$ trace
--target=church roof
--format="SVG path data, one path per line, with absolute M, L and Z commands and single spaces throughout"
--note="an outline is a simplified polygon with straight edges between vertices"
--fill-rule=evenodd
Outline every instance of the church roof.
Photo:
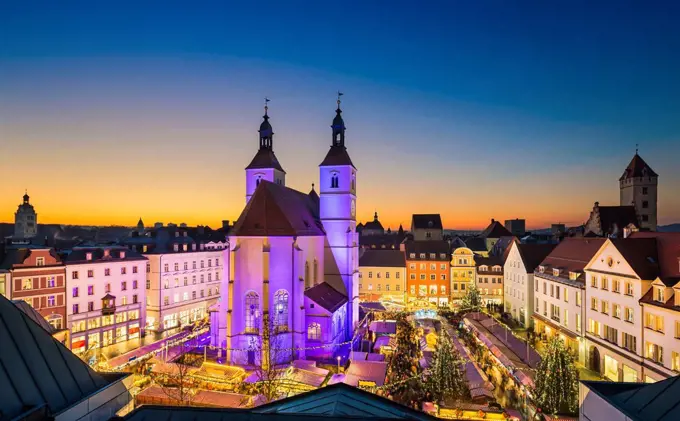
M 644 160 L 636 153 L 620 178 L 620 181 L 631 178 L 646 177 L 659 177 Z
M 95 372 L 63 345 L 12 303 L 4 297 L 0 296 L 0 372 L 0 386 L 3 396 L 0 400 L 0 419 L 14 419 L 28 417 L 32 411 L 44 411 L 46 416 L 53 416 L 58 414 L 109 385 L 113 381 Z M 121 377 L 116 375 L 115 381 Z
M 337 146 L 333 145 L 335 146 L 331 146 L 326 156 L 322 162 L 319 166 L 321 167 L 326 166 L 338 166 L 349 165 L 356 169 L 349 156 L 346 147 L 342 146 Z
M 325 235 L 319 216 L 319 203 L 309 195 L 284 186 L 263 180 L 259 184 L 250 200 L 235 223 L 230 235 L 238 236 L 321 236 Z
M 284 173 L 285 172 L 279 162 L 272 149 L 266 148 L 260 148 L 250 163 L 245 169 L 266 169 L 271 168 L 276 169 Z
M 319 305 L 331 313 L 333 313 L 343 305 L 348 302 L 347 296 L 334 288 L 325 281 L 306 290 L 305 291 L 305 296 Z

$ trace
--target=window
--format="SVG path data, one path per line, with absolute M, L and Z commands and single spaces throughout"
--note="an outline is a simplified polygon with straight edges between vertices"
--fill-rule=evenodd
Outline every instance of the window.
M 398 283 L 395 287 L 396 292 L 397 291 L 400 291 L 400 286 Z
M 72 309 L 72 314 L 78 314 L 79 312 L 79 304 L 73 304 Z
M 105 276 L 110 276 L 110 268 L 105 268 L 104 273 Z
M 72 271 L 72 279 L 79 279 L 78 272 L 79 271 Z
M 88 304 L 88 312 L 94 311 L 94 303 L 93 301 L 89 301 Z
M 642 208 L 645 209 L 649 208 L 649 202 L 647 201 L 643 201 L 642 204 Z
M 368 277 L 369 279 L 373 277 L 371 276 L 373 275 L 371 271 L 368 272 Z
M 368 285 L 368 289 L 370 292 L 373 288 L 373 285 L 374 284 L 370 283 Z
M 126 274 L 126 267 L 121 267 L 121 273 L 122 275 Z
M 133 266 L 132 269 L 132 273 L 134 274 L 138 273 L 138 269 L 137 266 Z
M 385 273 L 385 278 L 388 279 L 391 277 L 389 275 L 391 274 L 388 272 Z
M 192 300 L 195 300 L 196 298 L 196 291 L 194 291 L 196 290 L 192 291 Z
M 56 281 L 54 276 L 47 278 L 47 287 L 50 288 L 54 288 L 56 285 Z
M 431 274 L 430 276 L 430 280 L 436 280 L 436 276 L 435 274 Z
M 626 282 L 625 285 L 625 294 L 629 296 L 633 296 L 633 286 L 631 282 Z
M 150 263 L 147 262 L 146 267 L 146 272 L 149 273 L 151 272 L 151 267 Z
M 659 364 L 663 364 L 663 347 L 653 343 L 647 341 L 646 348 L 646 358 L 647 358 Z
M 613 317 L 620 319 L 621 317 L 621 310 L 620 305 L 616 304 L 613 304 Z
M 314 280 L 314 284 L 315 286 L 318 282 L 318 271 L 319 273 L 318 263 L 317 259 L 314 259 L 313 264 L 313 268 L 314 272 L 313 274 Z
M 676 339 L 680 339 L 680 323 L 679 321 L 675 321 L 675 337 Z
M 280 290 L 275 293 L 274 299 L 275 309 L 275 328 L 277 332 L 288 331 L 288 307 L 289 295 L 286 290 Z
M 632 308 L 625 307 L 625 321 L 631 323 L 635 322 L 634 321 L 634 313 Z
M 609 315 L 609 303 L 606 301 L 601 301 L 601 313 Z
M 664 321 L 663 317 L 650 313 L 645 313 L 645 327 L 652 330 L 663 333 L 664 329 Z
M 568 303 L 568 291 L 565 286 L 564 293 L 564 302 L 567 303 Z
M 395 274 L 395 278 L 398 279 L 400 279 L 400 272 L 396 272 Z
M 377 291 L 381 291 L 381 284 L 377 284 Z
M 614 344 L 618 344 L 618 330 L 609 326 L 605 325 L 604 326 L 604 339 L 609 342 Z
M 436 270 L 436 264 L 431 264 L 430 266 L 430 270 Z
M 93 285 L 89 285 L 88 288 L 88 296 L 90 296 L 94 295 L 94 287 Z
M 314 340 L 316 341 L 321 340 L 321 327 L 319 323 L 313 322 L 308 325 L 307 334 L 307 338 L 310 340 Z
M 680 371 L 680 354 L 674 351 L 672 352 L 671 369 L 676 372 Z
M 613 281 L 612 291 L 616 293 L 620 293 L 620 281 L 616 279 Z
M 111 291 L 111 285 L 112 284 L 108 283 L 106 284 L 105 285 L 105 293 L 110 293 Z
M 245 298 L 246 320 L 246 327 L 245 329 L 246 333 L 259 333 L 259 295 L 252 291 L 251 291 L 246 294 Z
M 74 287 L 72 291 L 72 296 L 75 298 L 79 296 L 79 291 L 78 287 Z
M 412 273 L 411 273 L 409 277 L 411 280 L 415 280 L 416 279 L 416 275 Z
M 390 284 L 386 284 L 385 289 L 385 291 L 390 291 Z
M 420 274 L 420 280 L 424 280 L 426 279 L 426 275 L 424 274 Z
M 441 278 L 442 281 L 445 281 L 446 279 L 446 274 L 441 274 L 440 278 Z
M 339 186 L 339 179 L 338 175 L 334 173 L 334 174 L 331 175 L 331 188 L 338 188 Z
M 654 287 L 654 299 L 655 301 L 663 303 L 664 301 L 664 294 L 663 287 Z
M 133 303 L 136 303 L 134 304 L 138 303 L 138 296 L 137 294 L 133 294 Z
M 595 276 L 591 276 L 591 287 L 593 288 L 597 288 L 597 277 Z
M 577 307 L 581 307 L 581 291 L 576 291 L 576 303 L 575 303 Z
M 597 298 L 591 297 L 591 310 L 598 311 L 598 302 Z
M 179 263 L 175 262 L 174 265 L 174 271 L 178 271 L 179 269 Z
M 179 293 L 175 293 L 173 296 L 173 303 L 178 303 L 180 301 L 180 297 Z
M 411 295 L 415 295 L 416 293 L 416 289 L 415 285 L 411 285 L 410 288 L 410 293 Z
M 169 300 L 169 296 L 164 296 L 164 300 L 163 304 L 166 306 L 170 304 Z
M 121 291 L 126 291 L 127 289 L 127 283 L 126 281 L 122 281 L 121 284 Z
M 90 278 L 94 277 L 94 271 L 92 270 L 88 270 L 87 273 L 87 277 Z
M 170 264 L 166 263 L 164 265 L 164 272 L 169 272 L 169 265 Z
M 642 187 L 642 193 L 643 195 L 647 195 L 648 193 L 648 187 Z
M 47 297 L 47 306 L 50 307 L 54 307 L 56 304 L 56 297 L 53 295 L 51 295 Z
M 37 257 L 36 260 L 36 266 L 44 266 L 45 264 L 45 258 L 43 257 Z
M 133 280 L 132 287 L 132 289 L 137 289 L 138 287 L 138 282 L 137 280 Z

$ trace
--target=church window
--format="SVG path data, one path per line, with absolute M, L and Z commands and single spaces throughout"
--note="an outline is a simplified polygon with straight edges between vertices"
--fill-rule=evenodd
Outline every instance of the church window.
M 245 299 L 246 321 L 245 333 L 259 333 L 259 320 L 260 316 L 259 311 L 259 296 L 256 292 L 251 291 L 246 294 Z
M 314 265 L 314 284 L 316 285 L 318 282 L 318 261 L 315 259 L 313 263 Z
M 339 178 L 337 174 L 333 174 L 331 177 L 331 188 L 338 188 L 339 186 Z
M 319 323 L 313 322 L 308 325 L 307 334 L 307 338 L 310 340 L 321 340 L 321 327 Z
M 288 331 L 288 307 L 289 295 L 286 290 L 280 290 L 275 293 L 274 299 L 275 307 L 275 326 L 276 332 L 283 332 Z
M 259 185 L 261 181 L 261 176 L 259 175 L 257 176 L 256 177 L 256 186 L 260 186 Z

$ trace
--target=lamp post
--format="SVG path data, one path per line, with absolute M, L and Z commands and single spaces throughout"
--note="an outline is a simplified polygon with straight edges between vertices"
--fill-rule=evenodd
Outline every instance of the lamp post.
M 337 366 L 338 374 L 340 374 L 340 366 L 341 356 L 338 356 L 337 359 Z

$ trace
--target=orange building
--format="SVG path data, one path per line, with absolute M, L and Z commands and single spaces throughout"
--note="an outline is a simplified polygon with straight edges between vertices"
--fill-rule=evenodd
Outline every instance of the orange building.
M 448 242 L 443 240 L 426 240 L 422 241 L 408 240 L 402 244 L 405 252 L 407 281 L 406 298 L 408 306 L 412 308 L 426 308 L 449 307 L 450 285 L 450 246 Z

